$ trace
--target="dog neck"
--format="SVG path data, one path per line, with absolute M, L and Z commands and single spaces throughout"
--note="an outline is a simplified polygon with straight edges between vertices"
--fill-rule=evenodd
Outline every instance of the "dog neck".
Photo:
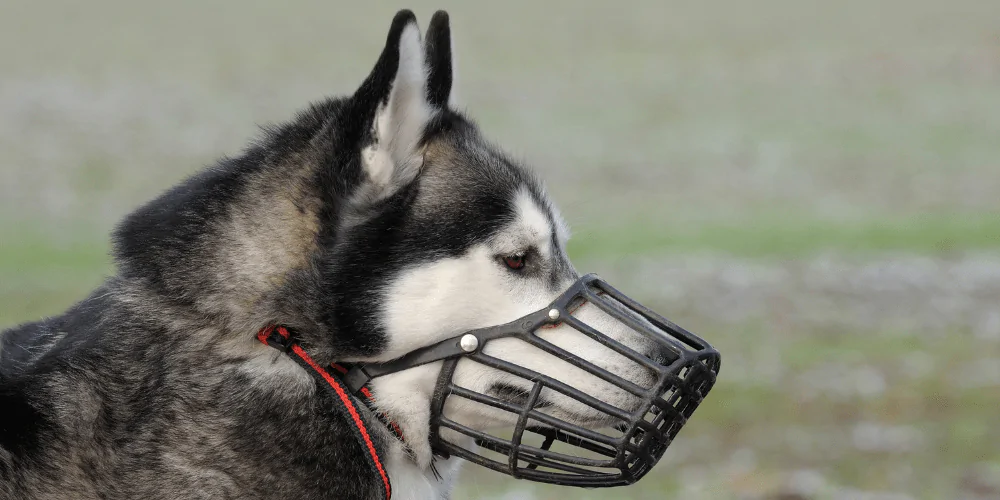
M 293 332 L 282 326 L 268 326 L 259 331 L 257 337 L 261 344 L 269 346 L 284 354 L 312 377 L 320 390 L 332 391 L 336 396 L 330 412 L 341 412 L 346 421 L 354 425 L 364 456 L 378 476 L 386 483 L 386 496 L 420 499 L 447 498 L 459 468 L 459 459 L 438 459 L 431 456 L 430 437 L 426 431 L 429 427 L 430 386 L 418 391 L 414 384 L 422 379 L 431 379 L 431 373 L 409 374 L 397 374 L 395 383 L 389 386 L 402 388 L 404 397 L 393 398 L 393 391 L 380 392 L 377 400 L 369 385 L 352 386 L 344 380 L 349 378 L 349 364 L 330 363 L 326 365 L 319 364 L 302 348 Z M 399 425 L 393 418 L 397 415 L 407 418 Z M 406 408 L 423 408 L 423 411 L 405 411 Z M 410 437 L 402 429 L 407 428 Z

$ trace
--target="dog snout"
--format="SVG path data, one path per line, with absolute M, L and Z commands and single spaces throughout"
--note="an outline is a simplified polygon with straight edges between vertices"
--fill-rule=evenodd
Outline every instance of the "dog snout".
M 660 365 L 666 366 L 671 364 L 678 359 L 677 353 L 673 350 L 665 346 L 657 344 L 646 354 L 649 359 Z

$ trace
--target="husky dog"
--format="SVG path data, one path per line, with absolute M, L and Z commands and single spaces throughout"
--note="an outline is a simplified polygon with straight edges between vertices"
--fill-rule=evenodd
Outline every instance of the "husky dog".
M 288 123 L 270 128 L 238 157 L 223 159 L 128 215 L 112 234 L 116 273 L 66 313 L 4 331 L 0 340 L 0 497 L 4 499 L 132 499 L 227 498 L 365 499 L 382 497 L 380 481 L 364 468 L 363 445 L 353 436 L 344 415 L 331 411 L 332 400 L 296 362 L 257 341 L 256 333 L 269 325 L 287 325 L 316 362 L 385 362 L 469 330 L 505 323 L 546 306 L 579 277 L 565 252 L 568 229 L 539 181 L 529 170 L 482 137 L 475 124 L 450 103 L 453 65 L 448 14 L 437 12 L 423 37 L 411 11 L 400 11 L 392 22 L 386 44 L 372 71 L 353 95 L 315 103 Z M 372 445 L 382 451 L 395 498 L 447 499 L 460 460 L 433 457 L 429 432 L 430 404 L 441 363 L 437 361 L 371 381 L 376 410 L 399 426 L 405 442 L 378 425 L 369 428 Z M 630 395 L 581 369 L 512 338 L 489 343 L 488 353 L 574 385 L 611 403 L 627 406 Z M 625 379 L 644 384 L 651 374 L 575 330 L 556 325 L 543 333 L 548 341 Z M 460 361 L 453 379 L 474 390 L 506 400 L 522 399 L 531 387 L 499 370 Z M 607 416 L 551 390 L 541 395 L 548 413 L 586 427 L 608 426 Z M 514 420 L 493 408 L 468 402 L 449 405 L 449 417 L 473 429 L 513 425 Z M 656 347 L 587 304 L 576 313 L 636 350 L 656 358 Z

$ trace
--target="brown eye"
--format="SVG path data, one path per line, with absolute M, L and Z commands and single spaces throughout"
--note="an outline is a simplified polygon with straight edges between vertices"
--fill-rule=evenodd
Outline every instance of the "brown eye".
M 523 255 L 514 255 L 510 256 L 503 257 L 503 261 L 507 267 L 513 270 L 519 270 L 523 268 L 525 264 L 525 260 Z

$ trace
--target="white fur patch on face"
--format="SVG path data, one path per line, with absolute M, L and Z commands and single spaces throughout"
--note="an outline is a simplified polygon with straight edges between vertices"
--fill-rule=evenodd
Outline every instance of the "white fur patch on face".
M 554 288 L 548 274 L 525 275 L 512 271 L 502 263 L 502 257 L 535 248 L 537 258 L 551 261 L 543 265 L 555 269 L 554 259 L 564 259 L 566 254 L 552 245 L 567 234 L 560 218 L 525 189 L 518 192 L 513 200 L 515 218 L 490 239 L 469 249 L 464 255 L 416 264 L 402 271 L 383 291 L 381 322 L 388 336 L 387 348 L 374 361 L 385 361 L 474 329 L 507 323 L 548 306 L 570 282 Z M 441 364 L 433 363 L 375 379 L 372 384 L 378 406 L 401 425 L 420 467 L 430 463 L 431 453 L 428 438 L 431 399 Z M 562 359 L 516 338 L 492 340 L 482 348 L 484 353 L 550 376 L 610 403 L 626 407 L 634 397 Z M 643 386 L 649 374 L 627 359 L 565 324 L 537 332 L 538 336 L 609 371 Z M 529 390 L 531 382 L 469 360 L 460 360 L 452 382 L 487 394 L 497 383 Z M 447 416 L 473 428 L 482 429 L 513 424 L 512 414 L 456 397 L 449 398 L 445 411 Z M 579 319 L 641 352 L 645 350 L 641 337 L 594 306 L 585 304 L 574 313 Z M 607 417 L 577 401 L 546 389 L 542 396 L 554 405 L 545 411 L 583 425 L 607 424 Z
M 554 220 L 557 239 L 564 248 L 566 243 L 571 238 L 571 232 L 569 227 L 558 208 L 555 206 L 550 206 L 550 210 Z
M 527 188 L 519 190 L 514 201 L 516 217 L 514 223 L 506 230 L 500 232 L 494 240 L 493 244 L 499 252 L 512 254 L 524 251 L 530 247 L 534 247 L 539 251 L 541 259 L 548 259 L 552 257 L 552 239 L 553 229 L 545 212 L 535 200 Z
M 511 278 L 497 263 L 494 252 L 485 244 L 475 246 L 461 257 L 444 259 L 407 270 L 391 284 L 385 295 L 383 322 L 389 337 L 389 345 L 379 358 L 391 359 L 416 349 L 471 329 L 499 324 L 532 311 L 531 306 L 512 297 Z
M 391 359 L 416 349 L 472 329 L 505 323 L 545 306 L 556 296 L 544 280 L 522 277 L 501 266 L 497 257 L 520 253 L 531 247 L 537 248 L 541 259 L 553 259 L 552 239 L 553 229 L 543 210 L 526 189 L 520 191 L 515 198 L 515 219 L 489 241 L 472 248 L 460 257 L 443 259 L 407 269 L 385 289 L 383 323 L 389 337 L 389 345 L 379 358 Z

